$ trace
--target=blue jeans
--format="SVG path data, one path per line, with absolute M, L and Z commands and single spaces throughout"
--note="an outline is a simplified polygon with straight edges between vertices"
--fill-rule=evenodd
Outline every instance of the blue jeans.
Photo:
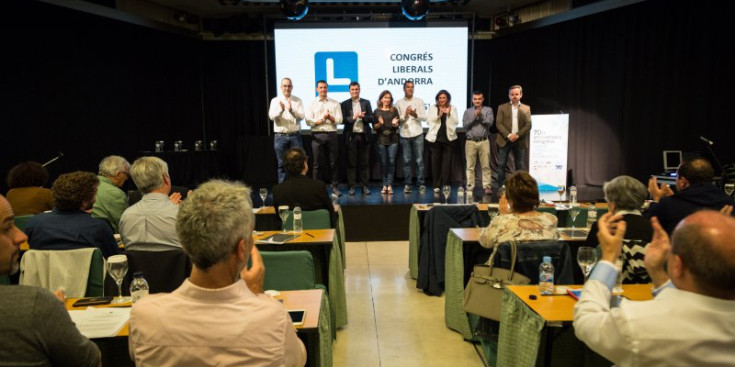
M 283 167 L 284 156 L 286 151 L 291 148 L 296 147 L 303 147 L 302 138 L 300 133 L 298 133 L 291 135 L 276 133 L 274 137 L 274 148 L 278 164 L 278 183 L 282 182 L 285 178 L 286 173 Z
M 505 146 L 498 148 L 499 154 L 497 187 L 502 187 L 504 184 L 507 164 L 509 153 L 513 153 L 514 157 L 515 170 L 525 170 L 525 148 L 522 148 L 518 142 L 513 143 L 509 142 L 506 142 Z
M 400 140 L 402 149 L 403 165 L 404 181 L 405 185 L 412 186 L 412 160 L 416 162 L 417 185 L 424 185 L 424 165 L 423 161 L 424 145 L 424 135 L 421 134 L 412 138 L 407 138 L 401 137 Z
M 395 172 L 395 160 L 397 153 L 397 144 L 385 145 L 377 144 L 378 150 L 380 158 L 381 166 L 382 186 L 391 186 L 393 183 Z

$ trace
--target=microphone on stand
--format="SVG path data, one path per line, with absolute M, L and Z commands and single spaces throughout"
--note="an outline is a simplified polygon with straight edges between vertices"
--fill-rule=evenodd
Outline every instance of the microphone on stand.
M 714 145 L 714 142 L 702 136 L 699 136 L 699 139 L 706 143 L 710 145 Z
M 54 162 L 60 158 L 64 156 L 63 152 L 58 152 L 58 155 L 45 163 L 41 166 L 45 167 L 50 164 Z

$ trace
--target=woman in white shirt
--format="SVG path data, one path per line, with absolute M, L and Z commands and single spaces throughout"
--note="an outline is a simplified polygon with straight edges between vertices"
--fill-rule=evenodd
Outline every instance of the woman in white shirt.
M 454 147 L 453 143 L 457 138 L 456 130 L 459 116 L 455 107 L 450 104 L 451 100 L 451 96 L 447 90 L 440 90 L 436 96 L 436 104 L 429 109 L 427 116 L 427 121 L 429 128 L 425 139 L 430 142 L 432 176 L 433 180 L 434 192 L 439 193 L 441 185 L 442 186 L 451 184 L 451 166 L 452 154 Z

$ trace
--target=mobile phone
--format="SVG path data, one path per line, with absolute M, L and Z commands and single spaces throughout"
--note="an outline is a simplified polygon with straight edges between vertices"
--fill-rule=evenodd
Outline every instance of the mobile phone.
M 305 317 L 305 310 L 303 309 L 295 309 L 293 310 L 288 310 L 288 312 L 291 318 L 292 322 L 294 326 L 298 326 L 303 325 Z
M 92 297 L 90 298 L 82 298 L 76 301 L 72 306 L 75 307 L 98 305 L 110 304 L 113 298 L 114 297 Z

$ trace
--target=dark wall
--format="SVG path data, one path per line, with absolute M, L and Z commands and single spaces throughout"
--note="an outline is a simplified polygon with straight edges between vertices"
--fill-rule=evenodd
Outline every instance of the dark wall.
M 0 3 L 7 20 L 2 23 L 0 97 L 0 120 L 3 126 L 0 162 L 1 192 L 5 192 L 4 176 L 12 165 L 22 160 L 46 161 L 62 150 L 66 156 L 51 167 L 52 176 L 76 169 L 95 171 L 100 158 L 110 154 L 122 154 L 132 161 L 157 140 L 182 140 L 190 147 L 195 139 L 219 140 L 225 175 L 258 185 L 275 181 L 275 162 L 266 114 L 268 101 L 277 91 L 271 79 L 270 97 L 266 92 L 265 42 L 206 42 L 33 1 L 8 1 Z M 537 113 L 570 113 L 570 168 L 577 185 L 601 185 L 603 181 L 624 172 L 640 178 L 660 170 L 662 149 L 703 150 L 697 136 L 702 134 L 716 141 L 715 149 L 722 161 L 733 161 L 735 146 L 726 141 L 735 131 L 728 117 L 734 61 L 727 44 L 728 19 L 715 2 L 698 2 L 696 14 L 688 3 L 653 0 L 548 27 L 486 41 L 475 41 L 474 87 L 489 91 L 487 100 L 494 109 L 507 100 L 507 86 L 518 83 L 524 86 L 524 100 Z

